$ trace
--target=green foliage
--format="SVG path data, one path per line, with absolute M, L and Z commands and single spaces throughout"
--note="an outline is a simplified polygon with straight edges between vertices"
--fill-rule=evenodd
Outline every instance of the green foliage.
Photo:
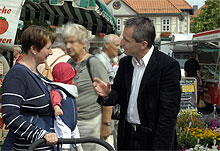
M 192 17 L 192 22 L 190 26 L 191 26 L 191 31 L 192 33 L 196 33 L 211 30 L 216 29 L 220 27 L 220 0 L 206 0 L 205 3 L 208 6 L 206 7 L 201 9 L 200 14 L 196 17 Z
M 180 148 L 186 148 L 188 149 L 195 146 L 197 143 L 197 138 L 194 138 L 196 137 L 190 135 L 190 134 L 187 133 L 187 129 L 186 131 L 185 129 L 179 133 L 177 133 L 178 141 L 178 145 L 179 143 Z

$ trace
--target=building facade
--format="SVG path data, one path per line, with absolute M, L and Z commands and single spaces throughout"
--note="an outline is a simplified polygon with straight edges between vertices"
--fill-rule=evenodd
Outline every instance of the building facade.
M 122 35 L 123 30 L 125 21 L 129 18 L 137 16 L 146 16 L 150 18 L 153 22 L 155 26 L 156 32 L 156 41 L 160 41 L 161 33 L 167 33 L 171 35 L 173 34 L 180 33 L 184 33 L 186 34 L 190 32 L 190 17 L 193 13 L 193 8 L 184 0 L 104 0 L 106 4 L 113 12 L 117 25 L 117 30 L 120 35 Z

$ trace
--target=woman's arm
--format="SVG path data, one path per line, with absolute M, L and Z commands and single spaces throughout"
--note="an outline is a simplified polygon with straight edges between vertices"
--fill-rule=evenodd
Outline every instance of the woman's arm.
M 2 97 L 3 101 L 2 102 L 2 106 L 3 120 L 6 125 L 12 132 L 16 134 L 17 137 L 21 137 L 25 138 L 25 140 L 32 142 L 33 142 L 38 139 L 43 138 L 48 132 L 45 130 L 37 127 L 30 123 L 30 119 L 33 112 L 35 112 L 35 114 L 39 113 L 44 112 L 49 109 L 49 103 L 50 102 L 46 101 L 46 97 L 45 94 L 41 91 L 39 87 L 29 75 L 29 80 L 28 78 L 28 74 L 24 72 L 22 72 L 22 70 L 17 71 L 13 70 L 14 71 L 9 71 L 10 73 L 6 75 L 5 79 L 4 80 L 2 90 L 3 90 Z M 30 116 L 23 116 L 22 112 L 28 115 Z M 35 95 L 28 95 L 28 93 L 32 93 Z M 25 97 L 28 96 L 28 98 Z

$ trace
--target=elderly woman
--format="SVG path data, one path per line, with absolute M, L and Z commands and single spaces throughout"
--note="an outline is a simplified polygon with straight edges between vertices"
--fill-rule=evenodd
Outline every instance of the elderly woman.
M 3 95 L 2 110 L 3 120 L 6 125 L 10 130 L 3 145 L 2 150 L 8 151 L 12 149 L 15 150 L 25 150 L 35 141 L 41 138 L 45 138 L 47 145 L 45 144 L 37 148 L 43 150 L 49 150 L 53 149 L 51 144 L 56 144 L 58 140 L 56 134 L 52 132 L 53 124 L 52 108 L 51 105 L 49 95 L 39 77 L 42 76 L 37 70 L 38 65 L 45 62 L 48 56 L 52 54 L 51 47 L 52 42 L 54 41 L 55 37 L 51 32 L 44 28 L 39 26 L 30 26 L 22 33 L 21 40 L 23 52 L 24 52 L 23 57 L 8 73 L 4 79 L 3 83 L 2 92 L 3 90 L 2 97 Z
M 94 92 L 92 81 L 89 74 L 86 64 L 87 60 L 90 55 L 87 50 L 88 40 L 88 35 L 87 31 L 83 26 L 76 24 L 72 24 L 68 23 L 65 27 L 63 33 L 63 38 L 66 45 L 67 52 L 72 57 L 68 61 L 78 72 L 78 73 L 73 80 L 78 83 L 77 88 L 78 86 L 78 91 L 79 95 L 77 99 L 77 104 L 79 108 L 79 115 L 77 124 L 80 132 L 81 137 L 92 137 L 99 138 L 106 139 L 111 133 L 111 131 L 109 123 L 111 120 L 112 107 L 105 107 L 101 108 L 99 104 L 96 101 L 98 97 L 95 91 Z M 98 77 L 107 82 L 109 82 L 108 74 L 105 68 L 101 62 L 95 57 L 91 57 L 89 60 L 90 69 L 92 77 Z M 82 144 L 84 150 L 92 151 L 93 150 L 98 150 L 98 145 L 94 144 Z

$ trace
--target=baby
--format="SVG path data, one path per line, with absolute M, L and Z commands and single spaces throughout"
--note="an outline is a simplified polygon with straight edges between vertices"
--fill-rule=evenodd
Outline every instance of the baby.
M 77 122 L 77 107 L 75 97 L 77 97 L 78 93 L 77 92 L 76 83 L 73 82 L 73 79 L 77 73 L 77 71 L 74 67 L 74 70 L 71 65 L 67 63 L 63 62 L 56 64 L 53 69 L 52 74 L 54 79 L 52 83 L 52 87 L 50 91 L 50 94 L 52 106 L 55 112 L 54 128 L 58 138 L 80 138 L 80 136 L 78 128 L 76 124 Z M 63 144 L 62 146 L 62 150 L 67 150 L 71 147 L 70 146 L 69 144 Z M 81 144 L 76 144 L 78 145 L 74 146 L 76 150 L 81 151 L 83 150 L 81 146 Z
M 71 65 L 67 63 L 63 62 L 56 64 L 53 69 L 52 74 L 54 79 L 53 82 L 58 82 L 66 84 L 72 84 L 76 85 L 77 84 L 73 83 L 73 79 L 77 73 L 77 71 L 74 67 L 74 70 Z M 61 93 L 57 90 L 55 89 L 51 89 L 50 93 L 52 106 L 55 112 L 55 116 L 63 115 L 63 112 L 61 108 L 61 103 L 62 97 Z

